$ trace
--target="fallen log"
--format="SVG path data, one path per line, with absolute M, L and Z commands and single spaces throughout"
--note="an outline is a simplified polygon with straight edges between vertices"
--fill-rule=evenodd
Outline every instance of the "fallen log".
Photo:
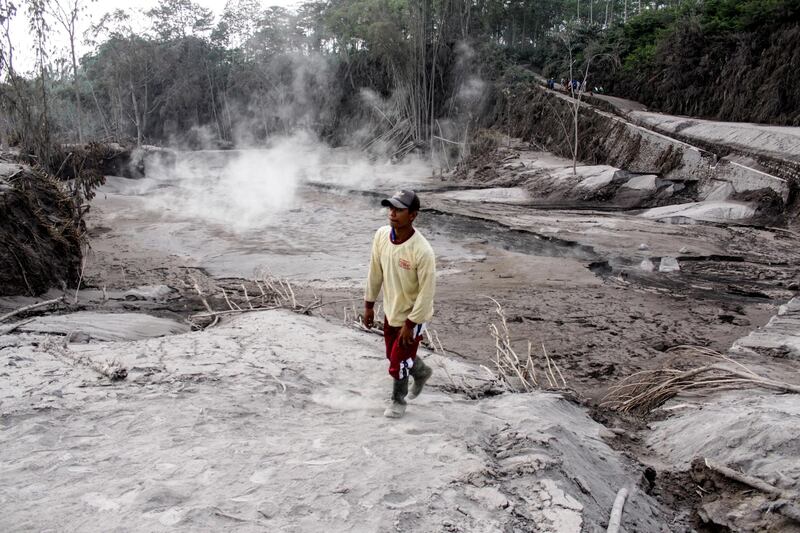
M 707 458 L 704 458 L 704 463 L 706 467 L 728 478 L 761 491 L 765 493 L 777 496 L 781 498 L 792 500 L 800 499 L 800 495 L 794 492 L 781 489 L 753 476 L 748 475 L 721 464 L 714 462 Z
M 22 313 L 43 307 L 63 302 L 64 296 L 49 300 L 28 305 L 15 310 L 4 315 L 0 316 L 0 323 L 12 317 Z
M 767 506 L 767 510 L 776 512 L 788 518 L 800 523 L 800 508 L 795 504 L 800 498 L 800 496 L 797 492 L 781 489 L 753 476 L 740 472 L 729 467 L 712 461 L 704 457 L 704 463 L 707 468 L 727 478 L 748 486 L 770 495 L 775 496 L 781 499 Z

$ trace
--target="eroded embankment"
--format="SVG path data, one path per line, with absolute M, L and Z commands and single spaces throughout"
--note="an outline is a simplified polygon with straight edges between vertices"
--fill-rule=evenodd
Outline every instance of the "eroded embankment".
M 679 186 L 689 188 L 694 200 L 736 200 L 755 201 L 772 213 L 793 213 L 797 195 L 797 167 L 772 158 L 708 142 L 701 148 L 697 145 L 632 122 L 624 118 L 581 102 L 577 118 L 578 140 L 577 160 L 584 163 L 604 164 L 635 173 L 652 174 Z M 575 101 L 568 96 L 532 84 L 506 91 L 497 91 L 493 100 L 493 107 L 482 125 L 497 128 L 563 157 L 573 158 Z M 688 200 L 683 197 L 673 200 L 664 198 L 662 205 Z

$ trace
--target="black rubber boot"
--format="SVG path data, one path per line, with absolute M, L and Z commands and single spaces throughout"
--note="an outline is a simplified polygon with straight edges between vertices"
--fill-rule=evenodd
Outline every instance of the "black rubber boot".
M 406 408 L 406 403 L 405 398 L 408 393 L 408 377 L 400 380 L 394 380 L 392 396 L 392 402 L 390 406 L 385 409 L 384 416 L 390 418 L 399 418 L 403 416 Z
M 421 392 L 425 384 L 432 375 L 433 371 L 430 367 L 426 365 L 420 357 L 417 357 L 411 370 L 410 373 L 414 380 L 408 399 L 411 400 L 415 399 Z

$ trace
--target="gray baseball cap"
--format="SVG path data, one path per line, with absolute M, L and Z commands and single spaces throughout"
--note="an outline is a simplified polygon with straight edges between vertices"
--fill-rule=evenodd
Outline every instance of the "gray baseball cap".
M 381 206 L 388 207 L 392 206 L 399 209 L 408 209 L 411 211 L 417 211 L 420 207 L 420 202 L 415 192 L 410 190 L 403 190 L 396 192 L 391 198 L 383 199 L 381 202 Z

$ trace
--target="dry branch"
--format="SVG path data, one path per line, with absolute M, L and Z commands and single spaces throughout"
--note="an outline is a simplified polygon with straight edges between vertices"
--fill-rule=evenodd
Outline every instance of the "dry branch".
M 206 318 L 212 318 L 240 314 L 257 311 L 264 311 L 280 309 L 283 306 L 272 306 L 270 307 L 262 307 L 242 309 L 232 309 L 223 311 L 199 313 L 191 315 L 189 319 Z
M 334 302 L 322 302 L 320 298 L 315 296 L 309 304 L 302 304 L 297 301 L 294 290 L 290 282 L 262 273 L 260 279 L 253 279 L 252 283 L 257 287 L 261 296 L 259 305 L 257 298 L 255 304 L 245 284 L 241 283 L 236 287 L 219 287 L 220 295 L 229 309 L 218 311 L 213 310 L 206 297 L 200 288 L 196 280 L 192 279 L 194 287 L 207 311 L 190 315 L 189 320 L 192 325 L 200 329 L 213 326 L 218 322 L 221 317 L 257 311 L 266 311 L 280 309 L 287 309 L 300 314 L 309 314 L 313 310 L 323 306 L 344 301 L 352 301 L 352 299 L 341 300 Z M 213 319 L 212 323 L 205 325 L 197 321 Z M 237 288 L 241 286 L 241 294 Z
M 85 366 L 112 381 L 117 381 L 126 379 L 129 371 L 117 361 L 109 361 L 101 362 L 95 361 L 85 355 L 72 354 L 66 346 L 61 346 L 55 343 L 50 343 L 48 352 L 53 353 L 73 363 Z
M 603 398 L 602 405 L 621 412 L 647 412 L 662 405 L 679 393 L 703 391 L 707 392 L 735 387 L 740 389 L 751 386 L 791 393 L 800 393 L 800 386 L 769 379 L 759 375 L 743 365 L 724 355 L 707 348 L 683 346 L 672 349 L 688 351 L 713 360 L 713 363 L 685 370 L 669 368 L 638 372 L 626 378 L 616 385 L 611 387 L 608 394 Z
M 0 328 L 0 336 L 12 333 L 14 331 L 20 327 L 28 323 L 33 321 L 33 319 L 23 320 Z
M 426 330 L 426 334 L 429 338 L 434 349 L 434 352 L 439 351 L 443 357 L 447 354 L 442 344 L 437 332 L 435 330 L 429 331 Z M 457 386 L 452 376 L 444 363 L 440 361 L 438 365 L 444 372 L 450 382 L 454 388 Z
M 774 486 L 758 478 L 743 473 L 721 464 L 714 462 L 707 458 L 703 458 L 706 467 L 728 478 L 761 491 L 765 493 L 789 500 L 796 500 L 800 499 L 800 495 L 795 492 L 784 490 Z
M 556 364 L 549 356 L 545 347 L 542 342 L 542 357 L 544 364 L 540 363 L 541 369 L 541 374 L 545 376 L 546 384 L 537 378 L 536 364 L 533 358 L 532 343 L 528 342 L 528 353 L 524 362 L 512 347 L 510 334 L 506 317 L 500 303 L 493 298 L 489 297 L 496 305 L 496 312 L 500 319 L 500 327 L 493 323 L 489 325 L 490 333 L 495 341 L 496 352 L 494 362 L 496 370 L 493 374 L 497 380 L 505 383 L 510 389 L 525 392 L 543 388 L 556 389 L 566 388 L 566 382 L 560 370 Z
M 22 313 L 43 307 L 59 303 L 61 303 L 64 299 L 62 296 L 57 298 L 28 305 L 15 310 L 4 315 L 0 316 L 0 323 L 8 319 L 21 313 Z
M 214 315 L 214 311 L 209 304 L 198 284 L 197 280 L 190 276 L 193 282 L 193 287 L 198 294 L 204 306 L 207 310 L 210 315 Z M 219 316 L 214 316 L 212 323 L 207 326 L 210 327 L 216 325 L 219 319 Z M 200 327 L 196 324 L 192 323 L 193 326 Z M 192 316 L 188 319 L 191 321 Z

